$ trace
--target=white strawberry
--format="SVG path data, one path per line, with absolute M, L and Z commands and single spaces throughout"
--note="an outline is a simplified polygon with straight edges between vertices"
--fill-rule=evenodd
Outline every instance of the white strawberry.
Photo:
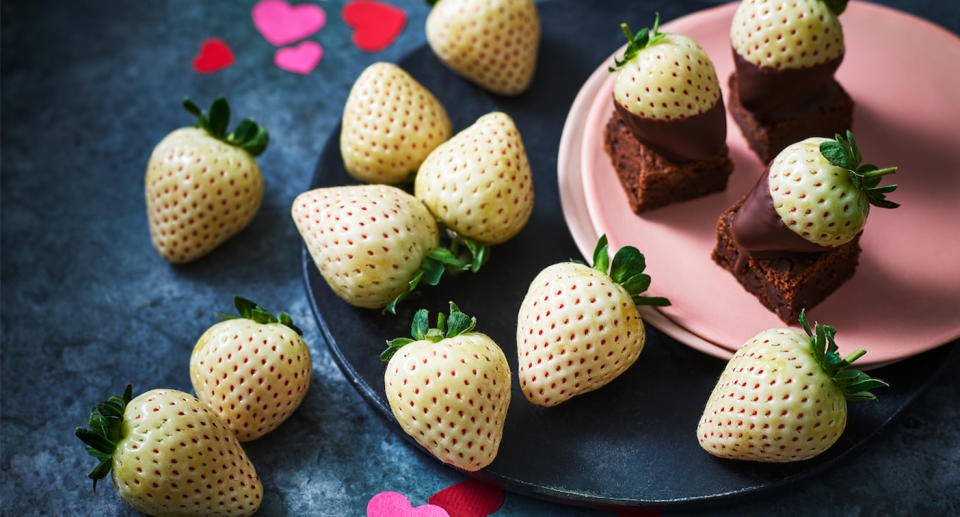
M 473 124 L 433 151 L 420 168 L 415 181 L 415 194 L 440 221 L 463 237 L 488 245 L 504 242 L 519 233 L 525 225 L 532 211 L 534 200 L 533 184 L 529 162 L 520 134 L 510 117 L 500 111 L 483 115 Z
M 534 0 L 430 0 L 434 5 L 426 21 L 426 34 L 430 47 L 442 62 L 459 74 L 489 91 L 503 95 L 516 95 L 526 90 L 531 82 L 535 72 L 540 35 L 540 22 Z
M 445 109 L 433 94 L 402 69 L 390 63 L 380 62 L 368 66 L 355 81 L 344 107 L 340 137 L 340 148 L 345 168 L 350 175 L 361 181 L 370 183 L 398 184 L 410 179 L 430 152 L 452 135 L 452 125 Z
M 725 110 L 716 73 L 711 60 L 694 40 L 684 35 L 659 33 L 659 13 L 651 29 L 644 28 L 636 34 L 632 33 L 625 23 L 621 26 L 629 41 L 622 61 L 615 58 L 615 66 L 609 70 L 618 73 L 614 86 L 614 101 L 621 112 L 633 116 L 625 118 L 637 139 L 654 146 L 672 158 L 686 160 L 702 160 L 714 158 L 722 152 L 726 136 Z
M 155 516 L 217 515 L 224 516 L 246 516 L 254 514 L 261 504 L 263 488 L 253 466 L 234 435 L 208 408 L 192 395 L 175 390 L 151 390 L 131 400 L 132 390 L 128 384 L 123 397 L 115 396 L 95 406 L 89 421 L 89 429 L 76 428 L 76 436 L 88 445 L 87 452 L 101 461 L 88 476 L 94 480 L 94 486 L 111 472 L 113 484 L 121 499 L 136 510 Z
M 221 96 L 212 103 L 209 117 L 189 99 L 184 100 L 184 107 L 198 118 L 197 127 L 179 129 L 166 136 L 154 149 L 148 163 L 145 179 L 145 196 L 152 243 L 164 259 L 176 263 L 193 261 L 205 255 L 245 227 L 257 213 L 263 196 L 264 182 L 255 158 L 265 150 L 268 142 L 268 130 L 246 118 L 228 135 L 230 112 L 227 102 Z
M 486 258 L 485 250 L 471 243 L 455 240 L 450 250 L 439 246 L 439 231 L 433 216 L 419 200 L 395 187 L 384 185 L 362 185 L 315 189 L 301 194 L 294 200 L 291 212 L 297 227 L 319 271 L 334 293 L 352 305 L 367 308 L 383 308 L 394 313 L 396 304 L 416 289 L 420 282 L 436 286 L 444 271 L 478 270 Z
M 412 338 L 395 338 L 381 355 L 381 360 L 388 362 L 384 376 L 385 390 L 392 412 L 404 431 L 439 459 L 468 471 L 476 471 L 490 464 L 496 456 L 500 445 L 506 413 L 511 399 L 509 366 L 503 353 L 496 343 L 486 335 L 472 331 L 477 319 L 468 317 L 451 302 L 449 318 L 439 313 L 437 328 L 429 328 L 427 310 L 417 311 L 412 324 Z
M 844 43 L 841 25 L 837 17 L 845 8 L 847 0 L 743 0 L 735 12 L 730 31 L 731 42 L 734 52 L 750 63 L 758 67 L 776 69 L 795 68 L 808 68 L 841 58 L 844 52 Z
M 545 269 L 533 280 L 519 310 L 517 328 L 518 375 L 523 393 L 534 404 L 545 406 L 556 405 L 572 397 L 604 386 L 629 368 L 641 353 L 645 340 L 645 327 L 636 305 L 670 305 L 665 298 L 640 296 L 649 287 L 650 277 L 643 273 L 645 266 L 644 256 L 635 248 L 628 246 L 620 249 L 610 265 L 606 236 L 602 236 L 595 249 L 593 268 L 573 262 L 555 264 Z
M 241 442 L 254 440 L 276 428 L 300 405 L 309 387 L 312 370 L 312 364 L 309 349 L 301 337 L 301 332 L 285 312 L 276 317 L 250 300 L 235 296 L 235 305 L 241 317 L 223 316 L 228 319 L 212 326 L 201 335 L 191 355 L 190 364 L 190 377 L 197 396 L 205 404 L 235 433 Z
M 835 247 L 851 241 L 863 229 L 871 204 L 884 208 L 894 208 L 899 205 L 885 199 L 884 194 L 894 191 L 898 185 L 877 186 L 882 176 L 896 172 L 896 167 L 881 169 L 869 164 L 861 165 L 862 158 L 854 137 L 848 130 L 846 140 L 838 134 L 833 140 L 825 138 L 810 138 L 788 146 L 773 159 L 769 168 L 769 190 L 775 210 L 787 227 L 805 239 L 820 246 Z
M 699 444 L 709 453 L 719 457 L 769 462 L 785 462 L 809 459 L 825 451 L 837 441 L 843 432 L 847 421 L 847 401 L 871 400 L 875 398 L 869 391 L 887 384 L 856 370 L 845 369 L 865 352 L 862 348 L 844 360 L 839 356 L 834 339 L 835 329 L 817 324 L 812 331 L 803 312 L 799 318 L 805 332 L 787 328 L 766 330 L 756 335 L 739 349 L 723 371 L 707 403 L 697 429 Z

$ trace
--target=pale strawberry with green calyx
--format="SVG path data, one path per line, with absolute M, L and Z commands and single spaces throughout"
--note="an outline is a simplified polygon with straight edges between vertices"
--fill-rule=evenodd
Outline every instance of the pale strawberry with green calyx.
M 535 73 L 541 29 L 538 12 L 534 0 L 426 0 L 433 6 L 426 20 L 426 37 L 431 48 L 440 61 L 457 73 L 487 90 L 502 95 L 512 96 L 524 92 L 531 83 Z
M 534 201 L 534 190 L 530 165 L 520 133 L 512 119 L 505 113 L 493 112 L 480 117 L 475 123 L 435 149 L 422 164 L 415 180 L 415 194 L 440 221 L 461 236 L 485 245 L 499 244 L 513 237 L 524 228 L 532 212 Z
M 197 126 L 174 130 L 155 147 L 148 162 L 145 180 L 145 195 L 149 227 L 153 244 L 163 258 L 174 263 L 190 262 L 205 255 L 247 226 L 260 208 L 264 190 L 264 181 L 255 157 L 264 152 L 269 140 L 268 131 L 251 119 L 243 120 L 229 133 L 230 109 L 226 100 L 220 96 L 211 105 L 209 115 L 187 98 L 183 103 L 184 108 L 197 117 Z
M 625 23 L 620 25 L 629 42 L 622 60 L 614 58 L 615 65 L 608 70 L 617 73 L 613 93 L 615 105 L 638 140 L 654 147 L 676 160 L 703 160 L 715 158 L 723 152 L 726 133 L 725 110 L 717 76 L 711 60 L 697 42 L 684 35 L 659 32 L 659 13 L 651 29 L 643 28 L 634 35 Z
M 845 8 L 848 0 L 743 0 L 738 7 L 731 24 L 730 33 L 731 44 L 735 53 L 754 66 L 769 69 L 797 69 L 810 68 L 833 61 L 839 62 L 844 53 L 844 42 L 842 28 L 838 18 Z
M 861 348 L 845 359 L 838 355 L 834 328 L 816 324 L 812 330 L 803 312 L 799 319 L 804 331 L 786 328 L 765 330 L 756 335 L 741 347 L 729 361 L 710 396 L 697 428 L 697 440 L 707 452 L 718 457 L 767 462 L 785 462 L 806 460 L 824 452 L 836 442 L 844 431 L 847 420 L 847 401 L 862 401 L 875 399 L 871 390 L 888 385 L 860 371 L 847 368 L 866 352 Z
M 878 186 L 883 176 L 897 172 L 897 167 L 880 168 L 870 164 L 862 164 L 862 157 L 852 133 L 847 130 L 845 138 L 838 134 L 834 139 L 810 138 L 788 146 L 773 159 L 769 168 L 769 190 L 776 212 L 788 228 L 810 242 L 825 247 L 836 247 L 851 241 L 864 227 L 871 205 L 883 208 L 894 208 L 900 205 L 886 199 L 884 195 L 895 190 L 897 185 Z
M 642 296 L 652 280 L 645 272 L 645 257 L 633 246 L 622 247 L 610 263 L 607 239 L 603 235 L 595 247 L 593 268 L 574 262 L 559 263 L 546 268 L 533 280 L 519 310 L 517 328 L 518 377 L 522 391 L 530 402 L 544 406 L 554 406 L 576 396 L 602 387 L 626 371 L 639 357 L 645 342 L 645 327 L 637 305 L 665 306 L 670 304 L 666 298 Z
M 190 394 L 175 390 L 156 389 L 132 398 L 132 387 L 128 384 L 122 396 L 114 396 L 94 406 L 87 428 L 76 428 L 76 434 L 87 446 L 87 452 L 101 461 L 88 476 L 96 483 L 110 474 L 117 493 L 124 502 L 140 512 L 156 516 L 220 515 L 241 517 L 254 514 L 262 502 L 263 488 L 255 470 L 234 434 L 202 403 Z
M 488 256 L 486 248 L 455 237 L 449 248 L 440 246 L 440 230 L 433 216 L 421 202 L 401 189 L 386 185 L 359 185 L 316 189 L 300 194 L 293 202 L 291 215 L 315 264 L 326 282 L 339 297 L 354 306 L 395 311 L 396 304 L 414 292 L 420 284 L 437 285 L 444 272 L 478 271 Z
M 299 407 L 309 387 L 312 371 L 311 355 L 300 330 L 286 312 L 275 316 L 252 301 L 238 296 L 233 298 L 239 317 L 220 314 L 226 320 L 213 325 L 200 336 L 190 357 L 190 377 L 197 396 L 205 404 L 233 431 L 241 442 L 254 440 L 275 429 Z
M 368 66 L 355 81 L 344 107 L 340 137 L 340 149 L 346 171 L 356 179 L 369 183 L 398 184 L 410 180 L 429 153 L 453 134 L 452 125 L 445 109 L 432 93 L 401 68 L 390 63 L 380 62 Z
M 422 309 L 415 314 L 411 327 L 412 338 L 398 338 L 391 341 L 379 358 L 387 364 L 384 377 L 385 391 L 393 414 L 404 431 L 440 460 L 468 471 L 476 471 L 490 464 L 496 457 L 502 437 L 504 423 L 511 396 L 511 375 L 506 358 L 499 346 L 488 336 L 473 331 L 477 320 L 462 313 L 452 301 L 449 316 L 439 313 L 436 327 L 430 329 L 427 310 Z

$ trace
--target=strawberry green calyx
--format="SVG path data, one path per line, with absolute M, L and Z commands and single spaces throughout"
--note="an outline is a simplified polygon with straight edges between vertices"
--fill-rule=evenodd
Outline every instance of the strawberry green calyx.
M 861 164 L 862 158 L 856 142 L 851 132 L 846 130 L 846 140 L 839 134 L 835 134 L 835 140 L 820 143 L 820 153 L 833 165 L 847 169 L 853 185 L 864 193 L 870 204 L 883 208 L 897 208 L 899 204 L 885 199 L 885 194 L 896 190 L 898 185 L 894 184 L 881 187 L 878 186 L 883 176 L 897 172 L 897 167 L 890 167 L 881 169 L 871 164 Z
M 844 11 L 848 4 L 848 0 L 822 0 L 836 15 L 840 15 Z
M 626 23 L 621 23 L 621 27 L 629 42 L 627 47 L 624 52 L 623 60 L 619 60 L 614 56 L 615 67 L 608 67 L 609 72 L 615 72 L 624 66 L 629 62 L 642 50 L 653 45 L 665 37 L 667 34 L 659 32 L 660 17 L 657 12 L 652 29 L 644 28 L 633 35 Z
M 414 293 L 422 281 L 431 286 L 437 286 L 444 272 L 448 271 L 452 274 L 467 271 L 477 273 L 489 257 L 490 252 L 489 247 L 447 229 L 446 234 L 451 240 L 449 248 L 440 246 L 436 247 L 429 251 L 418 271 L 410 281 L 408 289 L 396 297 L 382 310 L 387 313 L 396 314 L 396 305 Z M 442 232 L 446 227 L 441 221 L 436 221 Z
M 809 324 L 803 310 L 798 318 L 804 331 L 810 338 L 811 353 L 827 375 L 831 377 L 841 390 L 848 401 L 864 401 L 877 399 L 869 390 L 889 386 L 886 382 L 869 376 L 864 372 L 857 370 L 847 369 L 853 362 L 867 352 L 861 348 L 846 358 L 842 358 L 837 352 L 838 348 L 834 340 L 836 331 L 833 327 L 816 323 L 812 330 Z
M 388 346 L 380 355 L 380 361 L 387 363 L 399 349 L 412 342 L 426 340 L 436 343 L 443 339 L 452 338 L 472 331 L 476 325 L 476 318 L 467 315 L 460 311 L 457 305 L 451 300 L 449 317 L 442 313 L 438 313 L 436 327 L 429 328 L 429 313 L 427 309 L 419 309 L 412 320 L 411 329 L 412 338 L 397 338 L 387 342 Z
M 91 413 L 88 423 L 89 428 L 76 427 L 75 435 L 88 446 L 85 450 L 91 455 L 101 462 L 86 476 L 93 480 L 93 487 L 94 493 L 98 482 L 106 477 L 111 472 L 113 461 L 113 454 L 120 439 L 124 410 L 132 398 L 132 385 L 128 384 L 125 389 L 122 396 L 112 396 L 106 401 L 96 404 Z
M 211 104 L 209 114 L 200 109 L 198 105 L 188 98 L 184 98 L 182 105 L 189 112 L 198 118 L 196 126 L 205 131 L 211 136 L 230 145 L 243 149 L 256 158 L 268 148 L 269 136 L 267 129 L 248 118 L 241 120 L 231 133 L 227 133 L 230 119 L 230 108 L 225 98 L 221 96 L 215 99 Z
M 635 305 L 664 306 L 670 305 L 670 301 L 663 297 L 649 297 L 640 295 L 649 287 L 652 278 L 643 272 L 645 268 L 645 256 L 632 246 L 621 247 L 613 258 L 612 265 L 609 259 L 608 241 L 606 235 L 602 235 L 598 242 L 594 252 L 593 263 L 593 269 L 608 275 L 614 282 L 622 286 L 631 296 Z
M 275 316 L 271 313 L 254 302 L 239 296 L 234 296 L 234 303 L 240 317 L 228 315 L 221 313 L 216 314 L 221 317 L 228 320 L 233 319 L 248 319 L 261 324 L 275 323 L 279 323 L 288 327 L 293 330 L 299 335 L 303 334 L 302 330 L 294 324 L 291 317 L 286 313 L 282 312 Z

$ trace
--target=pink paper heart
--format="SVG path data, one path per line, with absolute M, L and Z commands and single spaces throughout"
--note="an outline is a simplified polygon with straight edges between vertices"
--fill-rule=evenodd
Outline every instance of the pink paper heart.
M 315 33 L 325 25 L 326 19 L 325 11 L 318 6 L 307 4 L 292 6 L 283 0 L 262 0 L 255 5 L 252 11 L 252 16 L 255 26 L 267 41 L 276 46 L 282 46 L 307 37 Z
M 373 497 L 368 503 L 367 508 L 367 517 L 449 517 L 449 515 L 443 508 L 429 504 L 424 505 L 413 508 L 412 505 L 404 495 L 394 492 L 381 492 Z
M 323 49 L 321 45 L 312 41 L 305 41 L 296 46 L 278 49 L 274 56 L 274 62 L 281 69 L 300 74 L 307 74 L 311 72 L 319 62 L 323 54 Z

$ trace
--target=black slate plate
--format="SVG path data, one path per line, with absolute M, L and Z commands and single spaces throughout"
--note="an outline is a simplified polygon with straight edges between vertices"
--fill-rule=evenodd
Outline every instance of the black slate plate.
M 800 464 L 770 465 L 717 460 L 700 449 L 694 433 L 702 408 L 725 363 L 688 348 L 648 325 L 647 343 L 639 360 L 630 370 L 606 387 L 553 408 L 540 408 L 527 402 L 514 378 L 511 404 L 498 457 L 491 466 L 473 475 L 520 493 L 568 503 L 616 507 L 707 505 L 786 485 L 820 472 L 873 436 L 928 385 L 955 346 L 946 346 L 874 372 L 891 383 L 878 402 L 852 405 L 847 430 L 839 442 L 822 456 Z M 386 339 L 408 335 L 410 318 L 418 307 L 445 311 L 448 300 L 455 300 L 465 312 L 478 317 L 478 330 L 489 334 L 502 348 L 516 373 L 515 327 L 517 310 L 530 281 L 546 265 L 580 256 L 561 217 L 556 172 L 557 149 L 566 114 L 581 84 L 610 50 L 620 45 L 619 21 L 637 17 L 619 2 L 568 2 L 540 4 L 543 33 L 538 72 L 531 90 L 517 98 L 492 96 L 460 79 L 440 64 L 425 45 L 398 63 L 435 94 L 448 109 L 457 132 L 487 112 L 500 110 L 512 115 L 521 133 L 533 168 L 536 202 L 529 224 L 518 237 L 494 249 L 491 260 L 480 273 L 445 277 L 440 286 L 402 304 L 397 317 L 349 306 L 331 293 L 304 248 L 302 260 L 308 296 L 329 346 L 346 377 L 398 433 L 404 434 L 393 418 L 383 392 L 383 364 L 377 359 Z M 343 169 L 338 143 L 339 126 L 327 141 L 310 188 L 356 183 Z M 681 14 L 667 6 L 660 11 L 666 21 Z M 577 34 L 590 34 L 586 47 Z

